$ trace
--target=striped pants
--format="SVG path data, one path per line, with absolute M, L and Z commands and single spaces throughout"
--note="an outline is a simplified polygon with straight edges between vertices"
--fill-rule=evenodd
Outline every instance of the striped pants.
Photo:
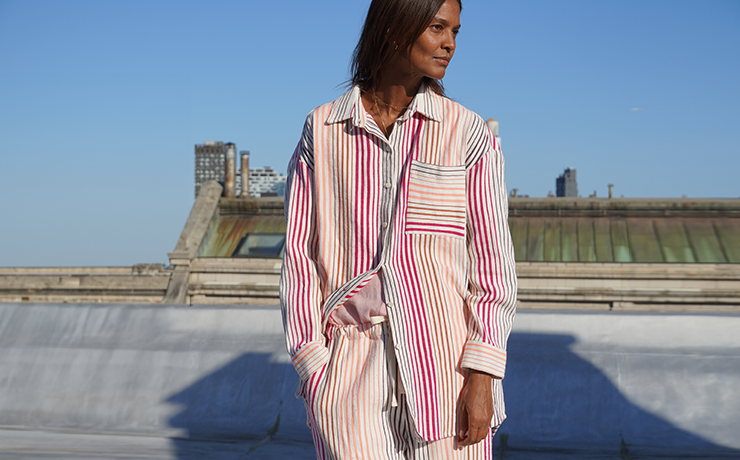
M 303 395 L 307 413 L 308 423 L 311 429 L 318 459 L 322 460 L 357 459 L 369 460 L 384 459 L 402 460 L 415 459 L 492 459 L 492 432 L 481 442 L 465 448 L 457 448 L 455 438 L 447 438 L 436 441 L 424 441 L 418 437 L 404 397 L 395 384 L 395 357 L 392 352 L 392 343 L 387 322 L 374 325 L 368 324 L 359 326 L 329 326 L 327 333 L 329 337 L 330 361 L 325 367 L 310 377 L 299 391 Z

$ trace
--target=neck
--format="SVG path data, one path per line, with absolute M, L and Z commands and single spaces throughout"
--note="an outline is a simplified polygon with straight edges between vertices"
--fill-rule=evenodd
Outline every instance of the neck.
M 407 107 L 417 92 L 419 87 L 411 88 L 399 85 L 380 84 L 372 92 L 373 97 L 377 98 L 377 101 L 381 106 L 398 109 Z
M 417 92 L 421 84 L 422 79 L 400 78 L 400 75 L 384 75 L 380 80 L 374 89 L 367 91 L 362 94 L 362 99 L 365 110 L 373 116 L 376 122 L 385 135 L 389 137 L 393 127 L 393 123 L 406 109 Z
M 393 71 L 394 67 L 390 66 L 381 77 L 374 90 L 374 93 L 381 102 L 389 106 L 404 107 L 408 105 L 420 88 L 422 81 L 422 77 L 411 75 L 405 72 Z

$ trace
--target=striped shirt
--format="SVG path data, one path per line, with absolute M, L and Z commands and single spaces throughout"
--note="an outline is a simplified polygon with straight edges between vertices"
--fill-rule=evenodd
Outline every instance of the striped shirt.
M 501 385 L 506 363 L 506 344 L 515 313 L 516 285 L 514 256 L 507 222 L 508 206 L 504 176 L 504 157 L 484 121 L 476 114 L 422 86 L 406 111 L 395 123 L 389 140 L 363 107 L 358 86 L 351 89 L 335 101 L 316 108 L 307 117 L 301 139 L 290 162 L 285 203 L 287 229 L 280 292 L 288 352 L 302 380 L 323 369 L 329 360 L 325 331 L 330 314 L 366 285 L 382 269 L 383 290 L 396 351 L 399 373 L 417 431 L 426 441 L 455 436 L 457 401 L 464 382 L 464 369 L 479 370 L 494 375 L 494 415 L 491 426 L 498 426 L 505 418 Z

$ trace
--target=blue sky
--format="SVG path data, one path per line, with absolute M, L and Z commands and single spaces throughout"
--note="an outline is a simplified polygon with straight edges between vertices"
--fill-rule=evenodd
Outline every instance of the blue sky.
M 0 266 L 60 266 L 115 265 L 167 261 L 166 253 L 173 249 L 193 202 L 194 144 L 209 140 L 235 142 L 239 150 L 250 150 L 252 167 L 269 165 L 284 173 L 308 110 L 339 96 L 369 0 L 284 1 L 0 0 Z M 615 195 L 630 197 L 739 197 L 740 146 L 740 2 L 733 0 L 465 1 L 458 47 L 444 82 L 450 96 L 486 118 L 498 118 L 507 165 L 507 185 L 531 196 L 546 196 L 565 167 L 576 167 L 580 194 L 605 196 L 608 182 L 615 184 Z

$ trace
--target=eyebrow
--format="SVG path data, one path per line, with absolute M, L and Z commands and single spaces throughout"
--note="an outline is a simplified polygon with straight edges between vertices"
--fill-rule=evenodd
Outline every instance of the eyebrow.
M 437 16 L 436 15 L 435 20 L 443 23 L 446 25 L 450 23 L 445 19 L 441 17 Z M 455 29 L 459 30 L 461 26 L 462 25 L 458 24 L 452 28 Z

